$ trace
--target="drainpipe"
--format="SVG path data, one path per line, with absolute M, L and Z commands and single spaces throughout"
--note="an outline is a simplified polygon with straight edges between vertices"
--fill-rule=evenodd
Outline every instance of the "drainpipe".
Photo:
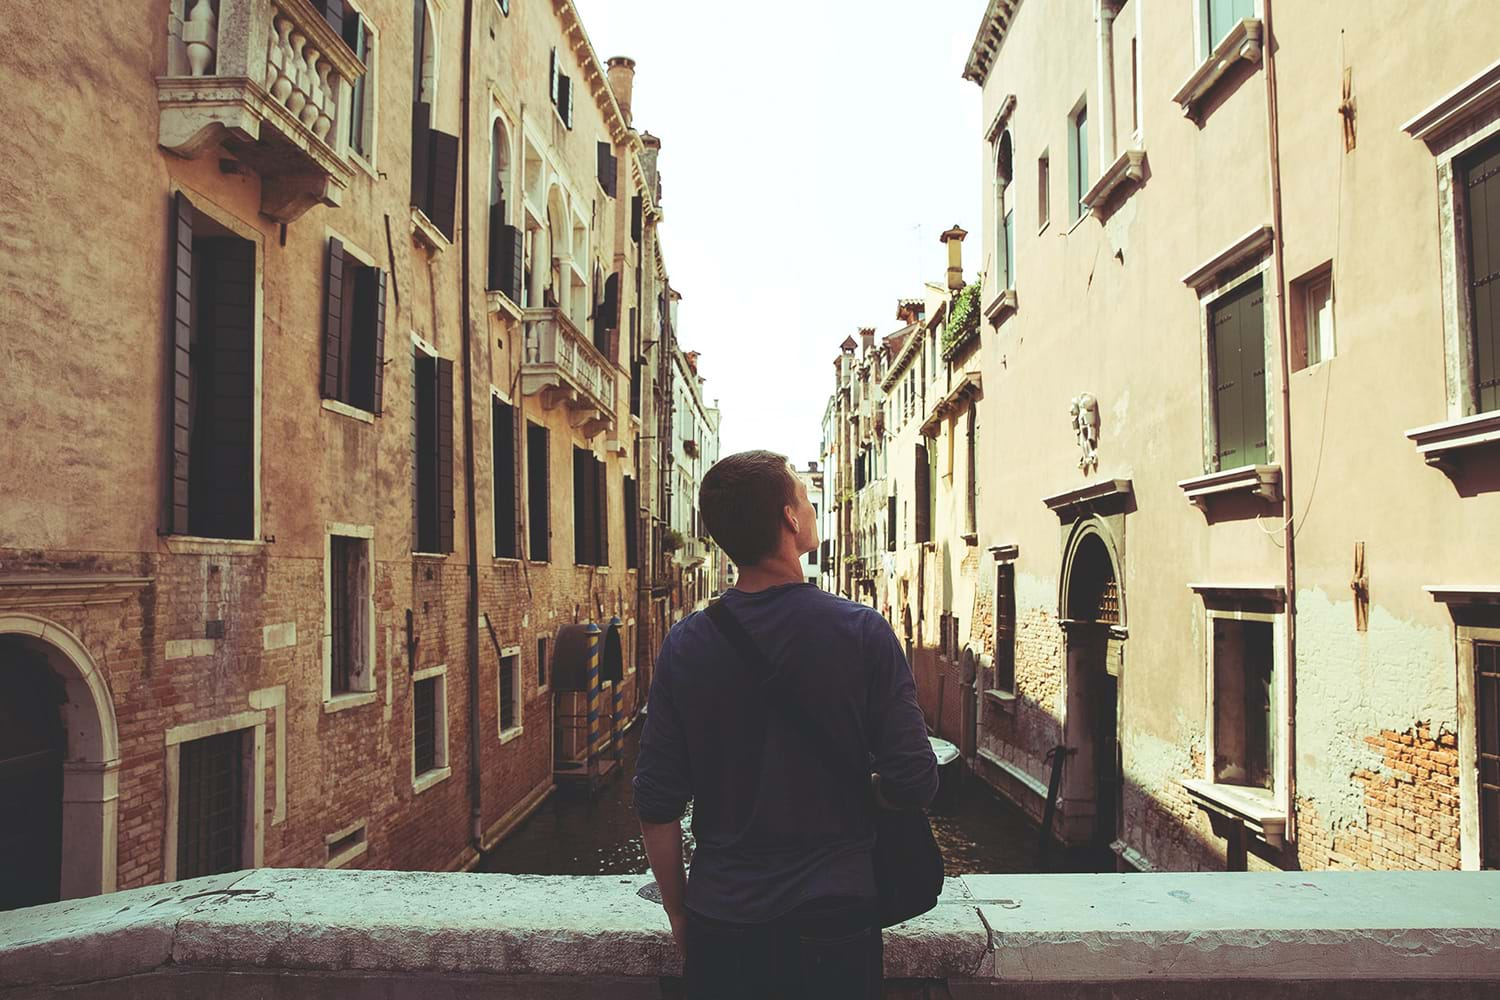
M 472 34 L 473 0 L 465 0 L 463 27 L 463 60 L 460 137 L 461 155 L 461 209 L 462 231 L 460 241 L 462 330 L 462 358 L 464 397 L 463 418 L 465 462 L 464 477 L 468 558 L 466 644 L 468 666 L 469 792 L 471 811 L 471 841 L 476 852 L 482 852 L 481 767 L 479 637 L 478 628 L 479 602 L 473 401 L 472 323 L 470 309 L 471 260 L 470 255 L 470 97 L 473 50 L 471 46 Z
M 1112 50 L 1113 23 L 1117 13 L 1113 0 L 1097 0 L 1096 15 L 1098 30 L 1098 51 L 1099 119 L 1101 151 L 1099 168 L 1101 172 L 1113 162 L 1116 155 L 1115 125 L 1114 118 L 1115 109 Z
M 1273 234 L 1273 272 L 1276 285 L 1276 316 L 1281 405 L 1280 442 L 1283 500 L 1283 541 L 1286 596 L 1286 640 L 1285 651 L 1287 706 L 1286 723 L 1288 751 L 1283 766 L 1287 785 L 1288 811 L 1285 839 L 1292 844 L 1296 838 L 1296 748 L 1295 731 L 1296 651 L 1297 645 L 1295 527 L 1293 520 L 1292 440 L 1289 385 L 1290 365 L 1287 332 L 1287 290 L 1283 254 L 1284 243 L 1279 145 L 1278 104 L 1274 37 L 1272 27 L 1272 0 L 1263 0 L 1263 54 L 1266 86 L 1269 165 Z

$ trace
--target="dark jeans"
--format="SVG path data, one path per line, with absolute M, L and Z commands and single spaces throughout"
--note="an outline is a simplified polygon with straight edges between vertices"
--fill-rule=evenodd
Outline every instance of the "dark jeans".
M 828 899 L 812 901 L 768 924 L 739 924 L 716 920 L 689 911 L 686 932 L 685 994 L 689 1000 L 877 1000 L 881 996 L 883 941 L 872 901 Z

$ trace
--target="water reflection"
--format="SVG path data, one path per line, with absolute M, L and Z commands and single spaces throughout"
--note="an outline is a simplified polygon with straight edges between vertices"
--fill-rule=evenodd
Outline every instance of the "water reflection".
M 623 772 L 601 788 L 592 800 L 561 788 L 516 831 L 482 859 L 480 871 L 523 874 L 602 875 L 642 874 L 649 869 L 633 809 L 630 777 L 634 772 L 641 727 L 637 726 L 623 738 Z M 1037 828 L 1023 812 L 970 775 L 952 809 L 932 812 L 932 823 L 949 875 L 1036 871 Z M 691 810 L 683 820 L 684 838 L 691 856 Z

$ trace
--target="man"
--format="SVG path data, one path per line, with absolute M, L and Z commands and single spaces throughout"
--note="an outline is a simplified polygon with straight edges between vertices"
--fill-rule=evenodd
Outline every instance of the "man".
M 708 471 L 700 488 L 700 510 L 712 536 L 739 569 L 739 582 L 720 599 L 767 661 L 758 674 L 705 613 L 690 614 L 670 631 L 658 655 L 634 786 L 645 846 L 678 946 L 683 950 L 688 998 L 874 998 L 880 995 L 882 952 L 871 857 L 874 808 L 925 807 L 937 790 L 937 771 L 909 668 L 890 626 L 873 609 L 838 598 L 804 582 L 801 557 L 819 546 L 815 512 L 786 457 L 764 451 L 729 455 Z M 870 789 L 825 755 L 783 706 L 793 699 L 852 764 L 869 759 Z M 691 800 L 696 847 L 690 881 L 684 874 L 680 820 Z M 768 694 L 758 683 L 768 670 L 778 677 L 776 694 Z

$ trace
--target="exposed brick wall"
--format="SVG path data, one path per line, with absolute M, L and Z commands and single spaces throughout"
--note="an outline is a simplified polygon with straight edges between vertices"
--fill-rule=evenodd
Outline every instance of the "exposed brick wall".
M 1361 767 L 1351 778 L 1363 788 L 1367 823 L 1329 831 L 1319 819 L 1315 802 L 1298 799 L 1298 859 L 1303 868 L 1414 869 L 1442 870 L 1460 868 L 1457 740 L 1453 733 L 1443 732 L 1434 737 L 1425 723 L 1402 732 L 1386 730 L 1363 741 L 1382 757 L 1379 771 Z

